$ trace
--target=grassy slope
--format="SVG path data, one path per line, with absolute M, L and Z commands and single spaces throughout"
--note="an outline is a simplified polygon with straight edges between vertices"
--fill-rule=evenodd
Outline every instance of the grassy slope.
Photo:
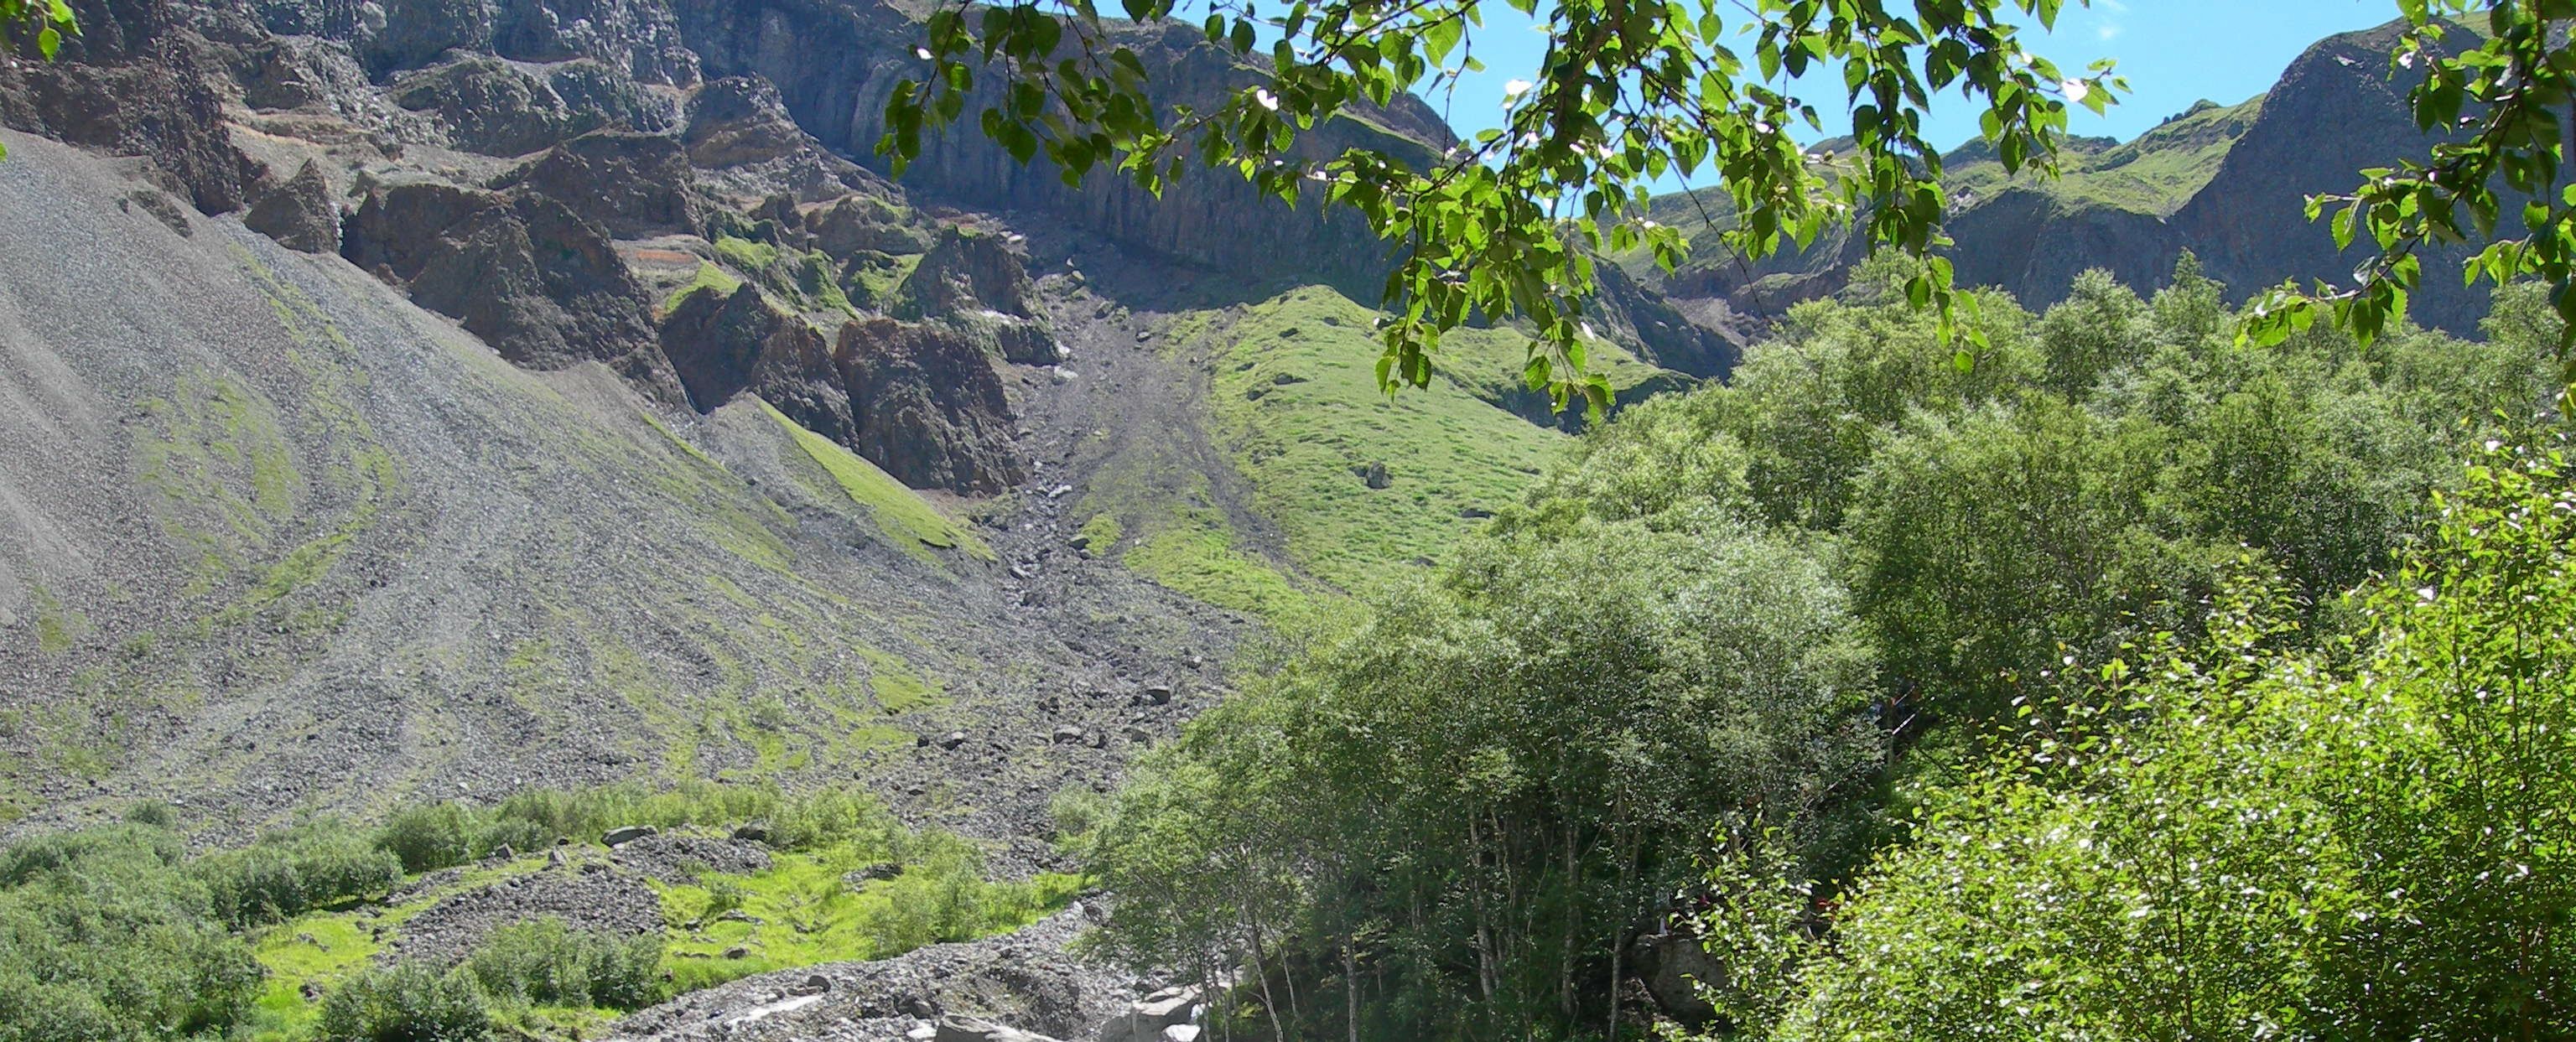
M 2166 217 L 2181 207 L 2214 176 L 2227 153 L 2260 112 L 2262 97 L 2232 107 L 2203 102 L 2129 142 L 2114 147 L 2067 155 L 2061 177 L 2051 182 L 2030 174 L 2008 178 L 1999 163 L 1964 149 L 1952 155 L 1969 162 L 1952 164 L 1948 172 L 1954 193 L 1963 189 L 1985 197 L 2009 182 L 2042 190 L 2068 209 L 2096 205 Z
M 1505 330 L 1456 333 L 1443 347 L 1443 381 L 1387 399 L 1374 385 L 1375 313 L 1326 288 L 1307 286 L 1254 306 L 1237 316 L 1203 312 L 1182 323 L 1169 340 L 1179 348 L 1205 351 L 1211 372 L 1208 406 L 1215 445 L 1246 484 L 1249 507 L 1277 526 L 1292 570 L 1334 589 L 1356 593 L 1417 558 L 1438 558 L 1477 524 L 1469 512 L 1496 508 L 1517 498 L 1558 449 L 1564 438 L 1483 400 L 1510 388 L 1525 357 L 1525 340 Z M 1211 509 L 1196 523 L 1130 539 L 1126 563 L 1187 591 L 1220 577 L 1243 589 L 1286 585 L 1251 568 L 1233 567 L 1244 554 Z M 1093 517 L 1112 516 L 1127 537 L 1154 523 L 1112 502 L 1084 504 Z M 1611 349 L 1614 382 L 1633 383 L 1653 371 Z M 1384 465 L 1393 480 L 1386 489 L 1369 489 L 1360 471 L 1372 463 Z
M 2064 213 L 2102 207 L 2165 217 L 2179 209 L 2214 176 L 2227 153 L 2260 113 L 2263 96 L 2224 107 L 2204 101 L 2128 142 L 2105 147 L 2095 142 L 2078 142 L 2061 156 L 2061 175 L 2052 181 L 2027 172 L 2009 176 L 1981 143 L 1961 147 L 1945 156 L 1945 181 L 1954 198 L 1966 192 L 1970 208 L 2009 187 L 2032 189 L 2049 196 Z M 1701 192 L 1696 202 L 1680 193 L 1658 197 L 1648 206 L 1647 219 L 1686 230 L 1693 246 L 1685 271 L 1738 262 L 1719 240 L 1718 233 L 1732 224 L 1720 192 Z M 1651 280 L 1659 275 L 1649 254 L 1639 249 L 1616 257 L 1630 273 Z
M 838 444 L 807 429 L 764 403 L 767 414 L 782 426 L 809 458 L 823 469 L 854 502 L 866 508 L 879 530 L 908 552 L 927 562 L 938 563 L 936 551 L 960 549 L 983 560 L 996 560 L 994 552 L 963 526 L 941 514 L 920 496 L 881 469 Z

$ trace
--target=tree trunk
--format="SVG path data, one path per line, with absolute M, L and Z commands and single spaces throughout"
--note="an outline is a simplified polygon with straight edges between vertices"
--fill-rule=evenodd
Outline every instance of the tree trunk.
M 1353 939 L 1346 927 L 1344 933 L 1342 951 L 1344 988 L 1346 996 L 1346 1023 L 1349 1042 L 1360 1042 L 1359 1009 L 1359 991 L 1360 983 L 1356 973 L 1356 969 Z
M 1575 829 L 1570 814 L 1563 823 L 1562 863 L 1565 876 L 1563 884 L 1565 905 L 1558 988 L 1560 1010 L 1567 1023 L 1573 1023 L 1576 1014 L 1574 970 L 1579 926 L 1579 865 Z

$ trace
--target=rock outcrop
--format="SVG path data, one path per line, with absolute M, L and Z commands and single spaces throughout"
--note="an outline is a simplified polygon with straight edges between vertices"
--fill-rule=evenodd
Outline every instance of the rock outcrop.
M 405 288 L 417 304 L 456 319 L 515 364 L 538 369 L 558 368 L 586 360 L 602 361 L 656 396 L 677 401 L 680 391 L 659 351 L 645 294 L 600 230 L 551 197 L 524 191 L 493 192 L 423 182 L 373 190 L 343 227 L 342 256 Z
M 677 121 L 669 101 L 590 61 L 574 61 L 555 66 L 543 78 L 492 56 L 475 54 L 403 75 L 393 86 L 391 98 L 405 109 L 437 115 L 458 149 L 506 158 L 526 155 L 600 128 L 620 128 L 659 133 Z
M 730 294 L 705 289 L 689 295 L 664 319 L 661 342 L 694 408 L 708 413 L 740 393 L 752 392 L 810 430 L 839 442 L 850 443 L 854 430 L 851 401 L 827 340 L 804 320 L 775 309 L 756 286 L 745 285 Z
M 330 254 L 338 251 L 341 217 L 331 197 L 329 185 L 318 163 L 308 160 L 295 176 L 266 190 L 245 216 L 244 224 L 289 248 L 307 253 Z
M 2289 65 L 2251 126 L 2229 152 L 2213 179 L 2170 221 L 2209 274 L 2243 296 L 2293 278 L 2350 282 L 2349 272 L 2368 255 L 2337 251 L 2327 223 L 2306 221 L 2303 201 L 2308 194 L 2349 192 L 2361 182 L 2359 171 L 2405 158 L 2422 159 L 2435 141 L 2416 129 L 2404 96 L 2412 83 L 2390 77 L 2391 55 L 2401 28 L 2395 22 L 2372 30 L 2337 35 L 2316 43 Z M 2472 333 L 2487 309 L 2488 286 L 2464 287 L 2457 277 L 2460 250 L 2436 250 L 2424 255 L 2426 276 L 2411 302 L 2415 320 L 2459 333 Z M 2450 40 L 2476 40 L 2468 29 L 2454 28 Z
M 709 81 L 690 95 L 681 138 L 693 163 L 722 182 L 745 186 L 758 183 L 767 191 L 786 189 L 805 202 L 833 200 L 851 191 L 877 188 L 877 179 L 850 162 L 825 150 L 794 121 L 776 87 L 761 78 L 736 76 Z
M 235 147 L 223 117 L 222 100 L 209 85 L 218 75 L 162 5 L 138 0 L 91 0 L 74 6 L 85 32 L 66 41 L 57 61 L 47 62 L 31 53 L 0 57 L 0 124 L 115 154 L 149 158 L 167 189 L 189 199 L 202 213 L 217 214 L 241 209 L 264 171 Z
M 941 326 L 879 319 L 851 323 L 842 330 L 835 350 L 850 398 L 854 430 L 848 444 L 908 485 L 974 495 L 996 493 L 1024 480 L 1026 468 L 1011 446 L 1010 408 L 990 357 L 965 336 Z
M 1024 254 L 1003 235 L 958 225 L 945 226 L 895 294 L 894 311 L 899 318 L 946 320 L 1009 362 L 1050 366 L 1061 358 L 1057 341 L 1030 300 L 1032 288 Z
M 695 173 L 681 144 L 670 136 L 620 131 L 596 131 L 552 147 L 534 161 L 507 176 L 497 187 L 524 186 L 557 200 L 617 238 L 640 238 L 697 231 L 703 224 L 702 206 L 695 197 Z

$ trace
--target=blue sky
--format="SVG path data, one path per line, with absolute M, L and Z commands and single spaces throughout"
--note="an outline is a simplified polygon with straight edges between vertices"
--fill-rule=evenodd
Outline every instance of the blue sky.
M 2230 105 L 2268 90 L 2291 60 L 2316 40 L 2334 33 L 2372 27 L 2397 17 L 2395 0 L 2095 0 L 2086 8 L 2070 1 L 2052 33 L 2031 38 L 2030 48 L 2073 71 L 2099 58 L 2113 58 L 2133 89 L 2103 117 L 2079 110 L 2071 116 L 2071 133 L 2130 138 L 2203 98 Z M 1452 97 L 1426 96 L 1463 134 L 1498 124 L 1505 82 L 1529 76 L 1544 49 L 1544 36 L 1503 3 L 1484 4 L 1487 26 L 1474 38 L 1478 56 L 1489 68 L 1464 82 Z M 1975 113 L 1965 104 L 1936 105 L 1930 138 L 1948 148 L 1977 134 Z M 1835 133 L 1833 108 L 1843 101 L 1838 83 L 1808 93 Z

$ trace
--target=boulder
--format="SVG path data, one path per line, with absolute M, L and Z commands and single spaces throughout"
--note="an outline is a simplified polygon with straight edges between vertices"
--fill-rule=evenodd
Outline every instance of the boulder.
M 555 199 L 617 238 L 640 238 L 698 231 L 703 220 L 695 192 L 694 172 L 681 145 L 669 136 L 621 131 L 595 131 L 554 146 L 537 159 L 509 175 L 496 187 L 523 185 Z
M 987 1021 L 955 1016 L 946 1016 L 937 1021 L 933 1037 L 936 1042 L 1055 1042 L 1049 1038 Z
M 1084 728 L 1072 725 L 1060 725 L 1053 729 L 1051 739 L 1054 744 L 1071 744 L 1083 741 L 1087 733 Z
M 343 225 L 341 256 L 405 288 L 417 304 L 454 318 L 513 363 L 532 369 L 556 369 L 591 360 L 604 362 L 651 395 L 670 402 L 682 399 L 680 387 L 662 354 L 649 317 L 649 300 L 601 230 L 551 198 L 525 191 L 495 192 L 422 182 L 374 190 Z
M 328 183 L 317 163 L 309 159 L 294 177 L 263 192 L 243 220 L 250 229 L 270 237 L 290 249 L 308 253 L 329 254 L 338 252 L 341 219 L 331 199 Z
M 1636 974 L 1659 1009 L 1672 1018 L 1690 1026 L 1707 1025 L 1717 1016 L 1717 1010 L 1700 991 L 1700 982 L 1720 983 L 1725 970 L 1716 958 L 1708 953 L 1699 937 L 1682 934 L 1662 934 L 1637 938 L 1635 945 Z
M 623 844 L 655 836 L 659 833 L 656 827 L 648 825 L 638 825 L 613 828 L 606 831 L 601 838 L 602 844 L 613 848 Z
M 840 442 L 849 443 L 854 432 L 851 399 L 826 338 L 803 319 L 773 307 L 759 288 L 747 283 L 728 295 L 707 288 L 693 293 L 674 307 L 662 322 L 661 345 L 694 408 L 708 413 L 741 393 L 754 393 L 811 431 Z
M 1010 414 L 1002 384 L 990 358 L 957 332 L 939 327 L 877 319 L 846 324 L 835 351 L 851 403 L 854 433 L 848 444 L 910 487 L 943 489 L 967 495 L 995 494 L 1024 480 L 1025 470 L 1012 445 Z
M 1169 988 L 1149 995 L 1104 1022 L 1095 1034 L 1099 1042 L 1162 1042 L 1168 1030 L 1177 1027 L 1189 1027 L 1199 1017 L 1199 992 L 1196 987 Z

